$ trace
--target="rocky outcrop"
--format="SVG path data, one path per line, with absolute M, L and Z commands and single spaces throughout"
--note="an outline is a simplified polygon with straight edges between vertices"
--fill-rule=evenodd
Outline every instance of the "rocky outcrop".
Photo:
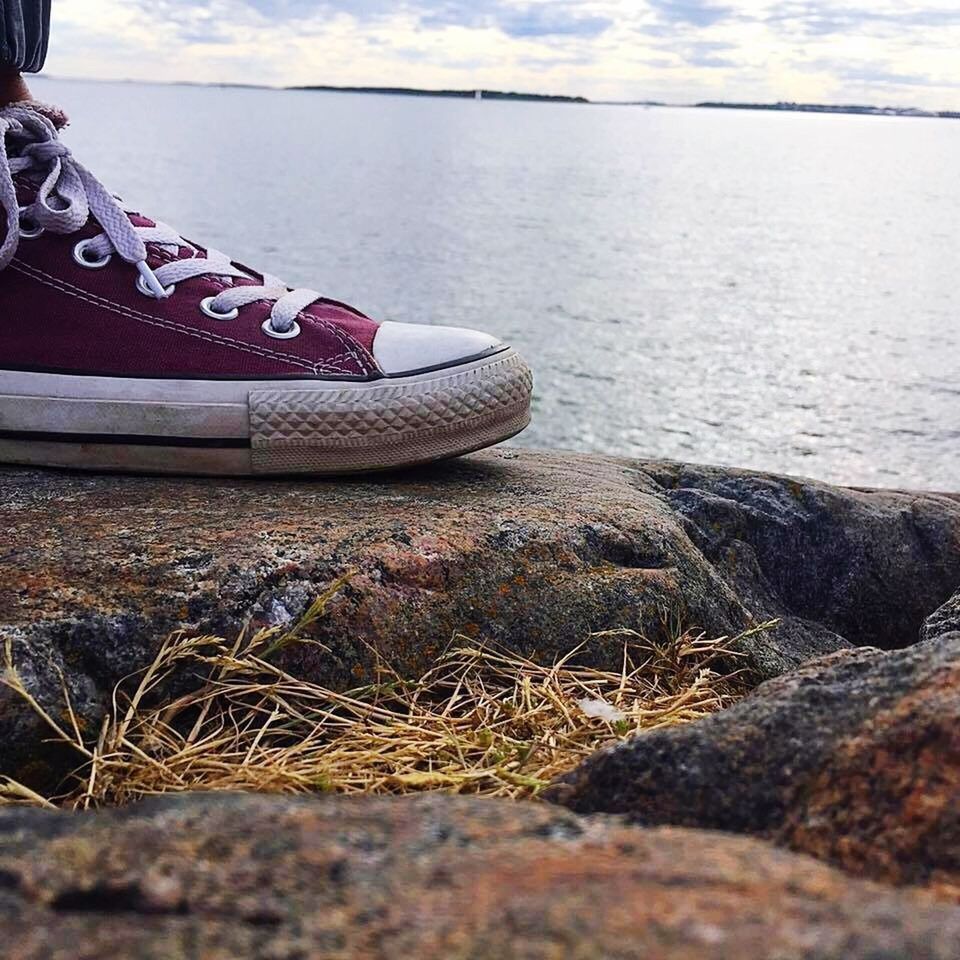
M 925 621 L 921 633 L 921 639 L 930 640 L 951 633 L 960 633 L 960 590 L 953 597 L 937 610 Z
M 0 928 L 7 960 L 47 960 L 77 956 L 137 960 L 316 960 L 397 958 L 490 960 L 576 958 L 691 960 L 871 960 L 900 957 L 916 960 L 955 960 L 960 939 L 960 909 L 914 894 L 855 881 L 806 857 L 775 850 L 750 839 L 675 829 L 639 829 L 603 819 L 588 821 L 547 806 L 435 796 L 415 800 L 323 797 L 308 800 L 210 796 L 149 802 L 125 812 L 73 815 L 26 811 L 0 813 Z
M 912 642 L 924 618 L 947 599 L 960 580 L 960 502 L 947 496 L 859 491 L 741 471 L 574 455 L 501 450 L 394 477 L 353 481 L 243 481 L 82 475 L 12 469 L 0 469 L 0 525 L 6 532 L 0 569 L 0 632 L 12 641 L 14 661 L 30 690 L 52 714 L 62 710 L 61 675 L 81 721 L 95 725 L 116 681 L 147 664 L 164 636 L 174 628 L 233 635 L 250 616 L 255 626 L 290 623 L 338 576 L 351 576 L 314 633 L 323 646 L 295 647 L 287 653 L 289 669 L 331 686 L 350 687 L 370 675 L 375 650 L 401 671 L 418 675 L 458 630 L 550 661 L 595 631 L 626 626 L 655 637 L 671 616 L 715 636 L 735 634 L 758 622 L 780 617 L 782 625 L 743 644 L 752 666 L 761 676 L 774 676 L 818 654 L 866 641 L 894 648 Z M 37 720 L 8 690 L 0 690 L 0 769 L 34 781 L 43 769 Z
M 889 649 L 913 645 L 924 618 L 960 586 L 960 529 L 957 524 L 960 494 L 913 494 L 901 492 L 853 490 L 812 482 L 721 468 L 647 462 L 639 466 L 659 486 L 693 541 L 749 608 L 776 612 L 789 624 L 797 623 L 801 630 L 818 623 L 852 643 Z
M 890 883 L 927 885 L 945 897 L 960 901 L 960 632 L 946 632 L 908 650 L 887 653 L 870 649 L 844 651 L 816 660 L 783 677 L 765 683 L 744 701 L 721 713 L 690 725 L 652 731 L 623 745 L 601 751 L 550 788 L 549 797 L 581 813 L 621 813 L 642 824 L 677 824 L 753 834 L 831 862 L 853 873 Z

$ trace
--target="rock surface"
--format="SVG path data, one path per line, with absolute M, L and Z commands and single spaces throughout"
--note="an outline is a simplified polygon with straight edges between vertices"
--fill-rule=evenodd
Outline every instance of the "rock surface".
M 915 644 L 923 619 L 960 587 L 960 495 L 858 490 L 834 487 L 820 483 L 722 468 L 646 462 L 638 465 L 661 489 L 695 544 L 749 608 L 774 612 L 803 631 L 818 623 L 852 643 L 890 649 Z
M 621 813 L 642 824 L 677 824 L 753 834 L 831 862 L 851 872 L 890 883 L 926 885 L 944 897 L 960 901 L 960 632 L 946 632 L 910 649 L 888 653 L 870 649 L 842 651 L 807 664 L 789 675 L 767 682 L 735 707 L 690 725 L 653 731 L 619 747 L 604 749 L 550 788 L 548 797 L 582 813 Z
M 31 692 L 53 713 L 62 709 L 61 671 L 81 720 L 96 724 L 116 681 L 147 664 L 166 633 L 178 628 L 233 635 L 249 615 L 256 625 L 291 622 L 340 574 L 353 573 L 315 632 L 331 653 L 312 647 L 291 651 L 289 667 L 320 682 L 344 688 L 369 676 L 375 648 L 400 670 L 419 673 L 458 630 L 551 660 L 596 630 L 627 626 L 656 636 L 669 612 L 715 636 L 734 634 L 759 621 L 782 617 L 782 626 L 745 644 L 755 670 L 772 677 L 818 654 L 866 641 L 891 648 L 913 642 L 921 624 L 960 584 L 960 500 L 944 495 L 857 491 L 742 471 L 507 449 L 389 478 L 351 482 L 230 481 L 96 476 L 12 469 L 0 469 L 0 525 L 6 532 L 0 569 L 0 632 L 13 642 L 14 659 Z M 0 769 L 35 783 L 52 759 L 39 757 L 41 732 L 33 715 L 5 688 L 0 691 Z
M 7 960 L 57 960 L 77 957 L 122 960 L 324 960 L 409 957 L 424 960 L 595 960 L 728 960 L 737 956 L 758 960 L 956 960 L 960 939 L 960 909 L 914 894 L 854 881 L 810 859 L 767 847 L 750 839 L 674 829 L 642 830 L 602 819 L 587 821 L 547 806 L 435 796 L 415 799 L 194 797 L 152 802 L 128 811 L 75 816 L 28 811 L 0 813 L 0 928 Z
M 928 640 L 954 632 L 960 633 L 960 590 L 956 594 L 926 620 L 921 631 L 921 639 Z

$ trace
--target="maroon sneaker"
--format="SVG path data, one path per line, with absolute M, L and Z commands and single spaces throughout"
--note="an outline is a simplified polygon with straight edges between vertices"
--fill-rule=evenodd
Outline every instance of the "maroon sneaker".
M 374 321 L 350 307 L 237 264 L 224 255 L 185 240 L 172 228 L 125 209 L 71 154 L 58 137 L 59 117 L 52 109 L 30 102 L 0 109 L 0 267 L 0 461 L 88 468 L 219 474 L 338 473 L 392 468 L 455 456 L 499 442 L 519 432 L 528 424 L 532 374 L 512 348 L 483 333 L 456 328 Z

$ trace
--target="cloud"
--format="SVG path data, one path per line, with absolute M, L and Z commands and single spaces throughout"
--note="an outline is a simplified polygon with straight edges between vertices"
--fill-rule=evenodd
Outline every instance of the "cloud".
M 766 17 L 767 23 L 798 28 L 812 35 L 821 35 L 861 33 L 889 34 L 907 30 L 922 29 L 935 30 L 952 27 L 960 27 L 960 7 L 947 7 L 913 6 L 909 3 L 899 3 L 895 6 L 839 4 L 822 0 L 805 0 L 805 2 L 792 2 L 777 4 Z
M 508 88 L 583 95 L 597 99 L 735 100 L 904 101 L 934 108 L 960 108 L 960 3 L 942 0 L 510 0 L 56 0 L 49 70 L 63 75 L 298 85 L 311 83 Z
M 669 22 L 704 27 L 709 27 L 730 18 L 734 12 L 734 8 L 727 6 L 720 6 L 698 0 L 648 0 L 649 6 L 658 14 L 660 18 Z
M 504 12 L 498 19 L 497 24 L 503 32 L 512 37 L 534 37 L 557 36 L 595 37 L 609 29 L 614 24 L 610 18 L 599 16 L 588 16 L 578 15 L 569 9 L 550 9 L 545 4 L 514 12 Z
M 681 55 L 686 62 L 693 66 L 708 68 L 731 68 L 737 66 L 737 61 L 730 56 L 724 56 L 718 55 L 724 51 L 732 51 L 736 49 L 735 45 L 724 42 L 701 41 L 690 44 L 683 50 Z
M 838 69 L 838 74 L 842 79 L 872 85 L 895 86 L 927 86 L 931 84 L 932 77 L 921 74 L 909 74 L 882 67 L 860 67 L 855 69 L 845 68 Z
M 478 28 L 495 28 L 514 38 L 563 36 L 596 37 L 614 24 L 611 18 L 584 11 L 583 4 L 572 0 L 532 3 L 520 3 L 492 0 L 485 2 L 457 2 L 411 4 L 406 8 L 415 14 L 421 26 L 428 28 L 455 26 Z
M 451 26 L 477 27 L 496 27 L 511 37 L 530 37 L 565 35 L 595 37 L 614 23 L 609 17 L 584 12 L 582 3 L 577 0 L 559 0 L 519 3 L 508 0 L 405 0 L 399 3 L 388 0 L 325 0 L 319 3 L 312 0 L 236 0 L 231 4 L 217 3 L 212 0 L 160 0 L 159 5 L 151 0 L 136 0 L 146 15 L 149 9 L 176 23 L 191 24 L 213 20 L 214 14 L 229 6 L 231 14 L 243 20 L 252 12 L 264 21 L 278 25 L 307 20 L 319 21 L 344 14 L 363 23 L 408 14 L 422 27 L 429 29 Z
M 922 72 L 908 73 L 897 69 L 890 63 L 881 62 L 852 65 L 848 63 L 831 60 L 822 60 L 806 64 L 805 69 L 829 73 L 845 82 L 876 87 L 924 87 L 937 84 L 936 78 Z

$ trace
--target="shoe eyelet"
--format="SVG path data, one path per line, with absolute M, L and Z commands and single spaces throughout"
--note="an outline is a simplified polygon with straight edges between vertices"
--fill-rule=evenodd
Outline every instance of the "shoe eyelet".
M 21 206 L 19 209 L 20 218 L 19 223 L 19 236 L 23 239 L 36 239 L 45 232 L 44 228 L 38 225 L 31 226 L 25 226 L 24 214 L 28 208 Z
M 218 321 L 230 321 L 236 319 L 239 315 L 239 308 L 234 308 L 228 311 L 222 312 L 218 311 L 212 306 L 216 296 L 210 296 L 205 298 L 200 302 L 199 307 L 202 313 L 211 318 Z
M 112 254 L 107 254 L 97 259 L 90 259 L 86 252 L 94 241 L 91 239 L 85 239 L 77 243 L 74 247 L 72 253 L 74 261 L 79 265 L 88 269 L 100 269 L 106 266 L 112 260 Z
M 300 325 L 295 320 L 290 329 L 285 332 L 276 331 L 271 324 L 271 318 L 269 316 L 261 325 L 262 331 L 269 337 L 283 340 L 292 339 L 300 335 L 301 331 Z
M 137 290 L 143 295 L 153 299 L 158 299 L 150 288 L 146 284 L 142 276 L 138 276 L 135 285 Z M 165 296 L 169 297 L 175 292 L 176 286 L 174 283 L 164 288 Z

